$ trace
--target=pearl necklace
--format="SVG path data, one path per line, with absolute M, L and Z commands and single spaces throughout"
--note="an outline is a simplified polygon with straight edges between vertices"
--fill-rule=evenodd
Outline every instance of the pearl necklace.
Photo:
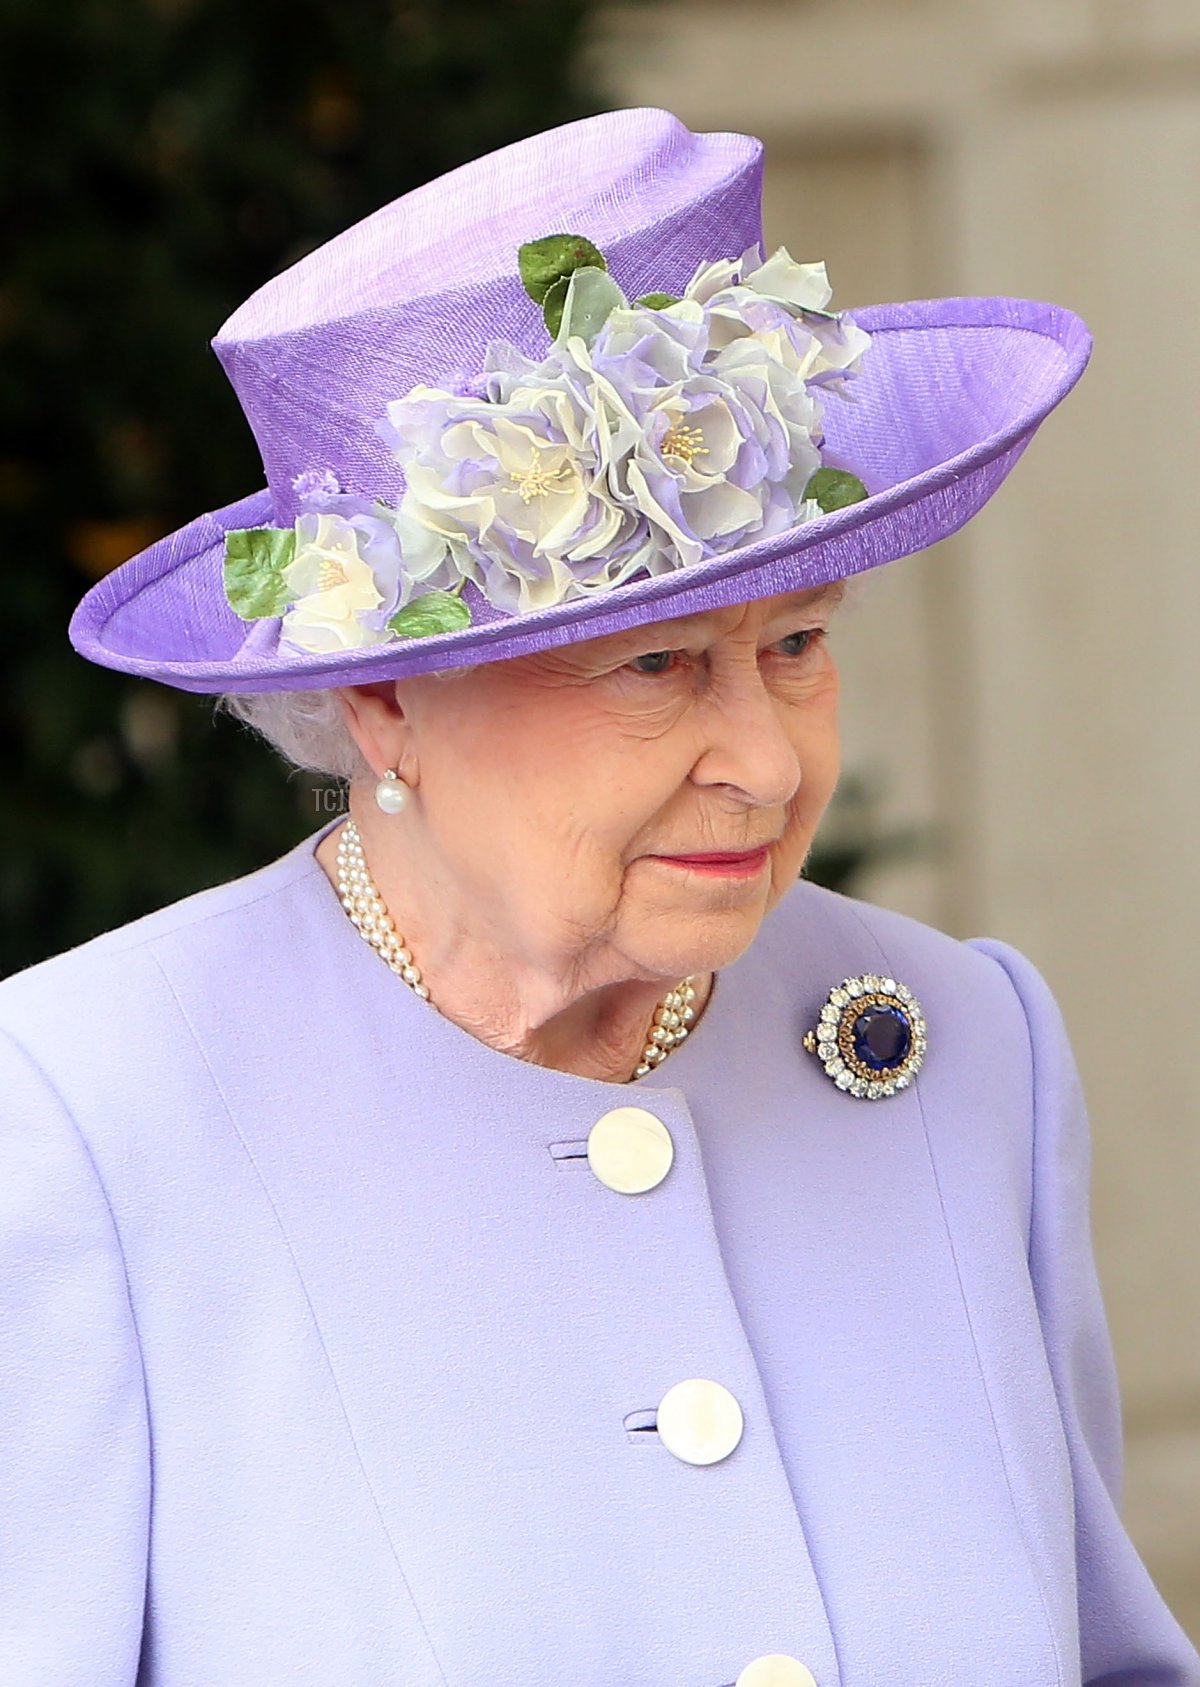
M 367 866 L 360 833 L 353 819 L 348 818 L 340 829 L 337 851 L 337 886 L 341 903 L 359 933 L 383 959 L 421 999 L 434 1006 L 412 953 L 397 930 Z M 690 975 L 664 997 L 655 1012 L 635 1078 L 645 1076 L 688 1036 L 695 1013 L 694 975 Z

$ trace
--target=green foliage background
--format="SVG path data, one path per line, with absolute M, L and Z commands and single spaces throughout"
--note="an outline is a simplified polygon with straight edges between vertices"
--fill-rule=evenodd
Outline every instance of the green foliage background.
M 0 844 L 0 971 L 10 971 L 185 894 L 266 862 L 322 820 L 312 787 L 204 699 L 99 669 L 75 655 L 65 637 L 70 611 L 92 580 L 165 531 L 262 485 L 261 461 L 209 342 L 233 308 L 273 274 L 387 200 L 484 151 L 608 104 L 577 72 L 589 7 L 580 0 L 150 0 L 4 0 L 0 10 L 0 197 L 5 255 L 0 268 L 0 531 L 3 535 L 3 826 Z
M 263 484 L 258 451 L 208 342 L 234 308 L 269 277 L 380 204 L 479 153 L 611 103 L 578 74 L 591 8 L 587 0 L 65 0 L 0 0 L 0 197 L 5 255 L 0 270 L 0 525 L 4 590 L 0 718 L 5 743 L 0 851 L 0 973 L 14 970 L 189 893 L 265 863 L 311 830 L 336 807 L 337 791 L 294 773 L 208 700 L 103 670 L 76 656 L 65 637 L 69 615 L 89 583 L 162 534 Z M 855 867 L 857 846 L 840 845 L 814 864 L 814 876 L 843 883 Z

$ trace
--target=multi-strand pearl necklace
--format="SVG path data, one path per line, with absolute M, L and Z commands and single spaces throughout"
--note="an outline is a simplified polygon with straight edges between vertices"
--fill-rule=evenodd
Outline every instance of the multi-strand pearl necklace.
M 353 819 L 348 818 L 340 829 L 337 850 L 337 886 L 343 907 L 363 938 L 421 999 L 434 1006 L 412 953 L 397 930 L 367 866 L 360 833 Z M 632 1076 L 642 1077 L 662 1062 L 673 1049 L 686 1038 L 695 1015 L 694 1003 L 696 992 L 692 975 L 665 996 L 656 1010 L 639 1065 Z

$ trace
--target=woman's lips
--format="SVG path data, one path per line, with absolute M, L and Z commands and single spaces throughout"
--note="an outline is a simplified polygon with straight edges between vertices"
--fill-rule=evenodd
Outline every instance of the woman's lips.
M 722 876 L 751 877 L 760 871 L 769 859 L 769 848 L 764 846 L 758 850 L 738 852 L 715 852 L 693 855 L 660 855 L 652 858 L 668 864 L 698 872 Z

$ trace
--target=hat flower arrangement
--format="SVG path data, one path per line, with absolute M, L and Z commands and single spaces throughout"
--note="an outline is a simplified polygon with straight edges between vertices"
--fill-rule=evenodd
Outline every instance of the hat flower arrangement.
M 822 461 L 822 391 L 846 395 L 871 339 L 845 312 L 831 312 L 825 265 L 796 263 L 782 246 L 764 261 L 757 245 L 737 259 L 702 263 L 680 296 L 652 292 L 630 302 L 610 275 L 602 252 L 583 235 L 555 234 L 519 247 L 520 281 L 542 311 L 553 344 L 539 362 L 504 340 L 490 341 L 479 376 L 452 391 L 420 384 L 389 402 L 375 426 L 405 476 L 398 506 L 345 491 L 331 469 L 315 465 L 292 479 L 298 509 L 292 526 L 231 529 L 225 536 L 223 582 L 226 601 L 245 622 L 280 617 L 279 640 L 308 653 L 332 652 L 457 631 L 471 623 L 468 582 L 499 612 L 520 614 L 607 591 L 632 577 L 662 574 L 774 535 L 868 496 L 856 475 Z
M 400 196 L 273 276 L 234 311 L 212 343 L 258 444 L 265 484 L 174 529 L 92 585 L 71 616 L 69 639 L 88 660 L 192 691 L 235 693 L 354 685 L 500 660 L 852 576 L 930 546 L 962 528 L 1000 488 L 1043 421 L 1082 375 L 1092 343 L 1085 323 L 1063 306 L 1007 296 L 926 298 L 833 311 L 824 267 L 762 246 L 763 143 L 742 133 L 693 134 L 667 111 L 622 108 L 523 139 Z

